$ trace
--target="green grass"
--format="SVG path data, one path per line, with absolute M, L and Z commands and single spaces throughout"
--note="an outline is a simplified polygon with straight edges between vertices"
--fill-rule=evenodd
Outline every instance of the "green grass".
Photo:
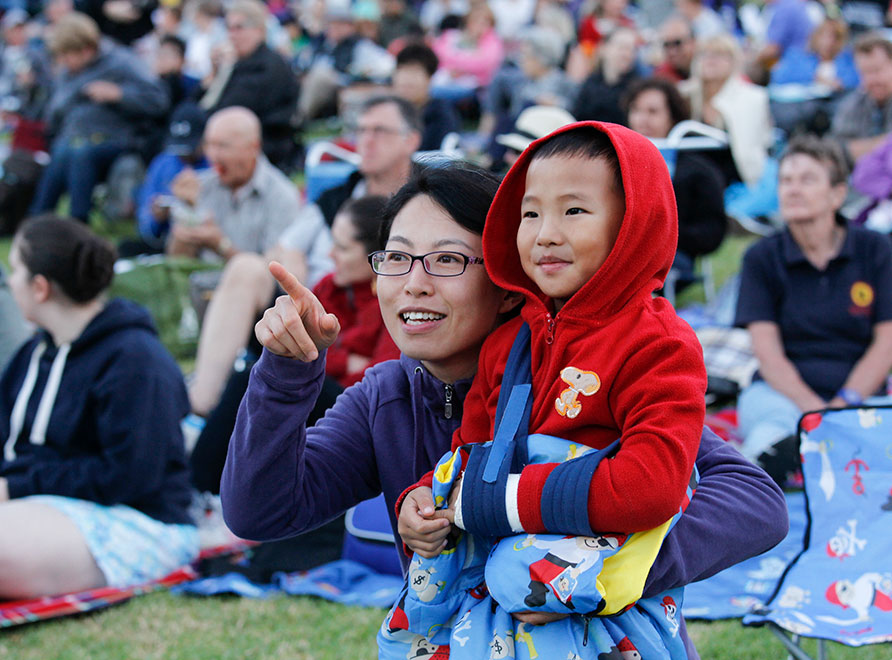
M 209 660 L 237 658 L 307 660 L 370 660 L 376 657 L 375 634 L 384 614 L 383 610 L 342 606 L 306 597 L 278 597 L 267 600 L 253 600 L 233 598 L 197 598 L 174 596 L 168 593 L 154 593 L 104 611 L 0 632 L 0 659 L 31 660 L 118 660 L 126 658 Z M 690 630 L 703 660 L 760 660 L 785 658 L 783 647 L 767 630 L 745 628 L 736 620 L 710 623 L 690 623 Z M 836 644 L 828 644 L 828 660 L 892 660 L 892 644 L 852 649 Z M 815 653 L 816 643 L 808 639 L 805 644 L 806 651 Z

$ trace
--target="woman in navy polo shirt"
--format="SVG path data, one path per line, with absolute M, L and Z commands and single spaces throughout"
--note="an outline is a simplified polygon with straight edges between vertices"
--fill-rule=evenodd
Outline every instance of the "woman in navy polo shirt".
M 885 382 L 892 366 L 892 248 L 888 237 L 847 223 L 838 213 L 847 195 L 845 160 L 836 144 L 810 135 L 792 139 L 781 159 L 778 187 L 781 213 L 787 228 L 754 244 L 744 256 L 736 324 L 750 330 L 754 351 L 760 366 L 755 382 L 741 394 L 738 405 L 740 428 L 744 436 L 743 453 L 766 469 L 780 484 L 798 466 L 797 419 L 806 411 L 860 404 L 864 399 L 885 394 Z

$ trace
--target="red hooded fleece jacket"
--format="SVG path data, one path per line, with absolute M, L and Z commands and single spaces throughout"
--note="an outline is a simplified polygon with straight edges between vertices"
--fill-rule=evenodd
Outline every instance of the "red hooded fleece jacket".
M 501 380 L 514 337 L 523 320 L 530 326 L 533 400 L 529 429 L 600 449 L 621 437 L 619 452 L 598 464 L 588 489 L 588 516 L 593 530 L 631 533 L 656 527 L 677 513 L 684 499 L 699 445 L 704 420 L 706 376 L 701 347 L 694 333 L 665 299 L 651 296 L 661 286 L 674 258 L 677 241 L 677 210 L 671 180 L 661 154 L 646 138 L 624 127 L 607 123 L 583 122 L 607 134 L 617 152 L 625 195 L 625 213 L 616 242 L 603 265 L 564 305 L 554 317 L 551 302 L 524 273 L 515 245 L 528 166 L 536 149 L 554 135 L 582 125 L 573 124 L 531 144 L 508 173 L 498 191 L 486 221 L 483 237 L 484 263 L 495 285 L 525 295 L 521 316 L 496 329 L 481 349 L 478 373 L 464 403 L 463 423 L 453 437 L 453 449 L 468 443 L 482 443 L 491 439 Z M 520 476 L 516 501 L 521 526 L 529 533 L 566 532 L 544 528 L 541 504 L 544 484 L 557 464 L 526 465 Z M 585 390 L 572 376 L 581 371 L 597 374 L 579 377 L 591 385 Z

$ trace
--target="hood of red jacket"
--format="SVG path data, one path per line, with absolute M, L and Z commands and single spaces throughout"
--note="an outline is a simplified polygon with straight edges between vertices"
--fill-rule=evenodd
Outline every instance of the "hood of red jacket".
M 550 312 L 552 308 L 549 300 L 523 271 L 515 241 L 521 218 L 521 201 L 525 192 L 527 168 L 536 149 L 554 136 L 582 126 L 594 127 L 609 137 L 617 153 L 625 195 L 625 212 L 615 244 L 604 263 L 588 282 L 567 301 L 561 310 L 561 316 L 609 317 L 624 307 L 634 298 L 644 295 L 650 296 L 654 290 L 661 288 L 675 256 L 678 232 L 677 207 L 671 180 L 665 161 L 657 148 L 645 137 L 625 127 L 611 123 L 588 121 L 568 125 L 532 143 L 521 155 L 501 184 L 487 217 L 483 237 L 483 249 L 486 268 L 495 284 L 506 289 L 523 293 L 527 299 L 527 307 L 542 305 Z

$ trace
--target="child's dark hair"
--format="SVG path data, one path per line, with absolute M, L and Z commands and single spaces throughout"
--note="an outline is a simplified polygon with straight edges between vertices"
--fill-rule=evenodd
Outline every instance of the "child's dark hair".
M 347 200 L 340 208 L 337 214 L 343 214 L 349 217 L 354 230 L 355 239 L 363 244 L 366 253 L 371 253 L 377 249 L 381 224 L 387 198 L 383 196 L 369 196 Z
M 482 236 L 486 216 L 500 183 L 500 179 L 489 171 L 462 161 L 454 161 L 439 165 L 418 167 L 410 178 L 390 199 L 384 211 L 378 247 L 383 248 L 389 237 L 392 224 L 395 217 L 409 201 L 420 195 L 427 195 L 450 216 L 457 224 L 474 233 Z
M 429 77 L 433 77 L 439 66 L 439 60 L 436 54 L 430 47 L 423 43 L 410 43 L 400 50 L 396 57 L 396 68 L 409 64 L 417 64 L 423 67 L 426 71 Z
M 181 38 L 172 34 L 166 34 L 159 40 L 159 46 L 163 46 L 167 45 L 170 46 L 176 50 L 181 58 L 185 58 L 186 46 L 186 42 Z
M 608 163 L 614 174 L 613 187 L 620 195 L 624 195 L 624 190 L 618 157 L 615 149 L 607 134 L 602 132 L 591 126 L 581 126 L 569 130 L 549 139 L 537 148 L 530 161 L 558 156 L 587 158 L 592 160 L 603 159 Z
M 32 275 L 41 275 L 61 289 L 65 296 L 77 303 L 85 303 L 94 299 L 111 285 L 114 274 L 114 265 L 117 257 L 115 249 L 112 245 L 92 232 L 85 224 L 53 214 L 44 214 L 29 219 L 19 228 L 14 241 L 23 264 Z

